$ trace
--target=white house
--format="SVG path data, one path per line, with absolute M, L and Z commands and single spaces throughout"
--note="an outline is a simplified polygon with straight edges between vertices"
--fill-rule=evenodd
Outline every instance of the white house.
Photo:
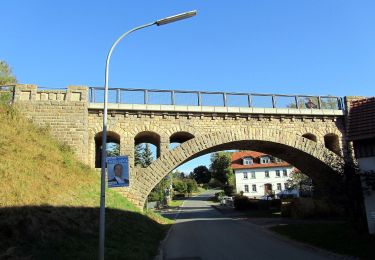
M 260 198 L 270 194 L 276 194 L 287 189 L 287 182 L 294 167 L 286 162 L 266 154 L 253 151 L 245 151 L 243 152 L 236 152 L 232 153 L 232 161 L 231 165 L 235 175 L 237 193 L 243 192 L 244 195 L 253 198 Z

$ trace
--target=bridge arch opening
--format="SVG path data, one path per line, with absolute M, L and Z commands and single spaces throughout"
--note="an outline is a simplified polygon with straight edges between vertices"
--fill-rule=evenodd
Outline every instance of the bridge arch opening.
M 316 135 L 309 133 L 305 133 L 307 134 L 303 134 L 302 137 L 306 138 L 312 141 L 317 142 L 317 138 Z
M 169 148 L 172 149 L 185 142 L 194 138 L 195 136 L 192 134 L 188 132 L 182 131 L 178 132 L 176 132 L 171 135 L 169 140 L 170 144 Z
M 341 150 L 340 146 L 339 139 L 338 135 L 332 133 L 330 134 L 326 134 L 324 137 L 324 143 L 326 148 L 338 155 L 341 155 Z
M 193 159 L 206 154 L 220 151 L 231 150 L 249 150 L 256 151 L 276 157 L 296 167 L 303 173 L 309 176 L 316 187 L 323 187 L 315 190 L 315 195 L 323 194 L 324 190 L 327 190 L 327 184 L 331 191 L 337 189 L 331 185 L 337 186 L 339 177 L 334 165 L 341 165 L 343 161 L 342 158 L 334 154 L 323 146 L 317 143 L 295 135 L 295 140 L 288 140 L 291 136 L 287 135 L 279 140 L 263 140 L 247 138 L 242 138 L 241 134 L 233 133 L 232 139 L 238 140 L 229 140 L 225 133 L 220 134 L 206 135 L 197 137 L 196 141 L 188 141 L 168 152 L 161 158 L 153 162 L 152 167 L 145 168 L 140 179 L 144 176 L 148 176 L 152 175 L 156 177 L 154 183 L 150 184 L 145 192 L 147 196 L 153 187 L 162 180 L 162 178 L 179 166 Z M 145 202 L 145 196 L 142 201 Z M 208 140 L 215 140 L 211 142 Z
M 145 131 L 138 133 L 134 138 L 134 146 L 143 146 L 147 144 L 148 144 L 151 146 L 151 150 L 154 150 L 157 158 L 161 157 L 160 156 L 160 139 L 161 141 L 160 135 L 154 132 L 150 131 Z
M 102 159 L 101 155 L 102 151 L 102 132 L 100 132 L 96 134 L 94 138 L 95 142 L 95 168 L 101 168 L 102 164 Z M 111 131 L 107 131 L 107 153 L 109 149 L 110 150 L 118 149 L 119 152 L 120 142 L 120 135 L 115 132 Z

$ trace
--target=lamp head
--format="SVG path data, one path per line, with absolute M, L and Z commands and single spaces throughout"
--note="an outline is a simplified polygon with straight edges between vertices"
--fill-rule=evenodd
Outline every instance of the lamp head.
M 195 16 L 197 13 L 197 11 L 195 10 L 187 12 L 186 12 L 179 14 L 168 17 L 161 19 L 158 20 L 154 23 L 159 26 L 161 25 L 165 25 L 166 24 L 175 22 L 180 20 L 189 18 Z

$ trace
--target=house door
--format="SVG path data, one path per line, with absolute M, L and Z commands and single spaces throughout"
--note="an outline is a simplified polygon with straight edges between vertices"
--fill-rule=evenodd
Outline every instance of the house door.
M 268 183 L 264 185 L 265 193 L 265 195 L 269 195 L 272 194 L 272 184 Z

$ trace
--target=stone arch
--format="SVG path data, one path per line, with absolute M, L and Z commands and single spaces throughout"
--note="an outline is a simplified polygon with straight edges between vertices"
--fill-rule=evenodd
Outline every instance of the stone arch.
M 189 140 L 194 138 L 195 136 L 192 134 L 188 132 L 182 131 L 178 131 L 180 132 L 176 132 L 171 135 L 170 135 L 169 139 L 170 143 L 179 143 L 181 144 Z
M 305 133 L 307 134 L 303 134 L 302 137 L 306 138 L 312 141 L 317 142 L 317 136 L 311 133 Z
M 280 130 L 266 129 L 257 129 L 245 128 L 247 129 L 230 130 L 205 134 L 194 138 L 169 151 L 152 163 L 149 167 L 141 169 L 137 173 L 133 184 L 137 189 L 137 195 L 133 198 L 133 202 L 138 206 L 142 208 L 147 196 L 154 186 L 167 174 L 180 165 L 203 154 L 223 150 L 235 149 L 254 150 L 273 155 L 292 164 L 311 177 L 323 181 L 333 175 L 337 170 L 341 170 L 344 161 L 342 157 L 338 156 L 320 144 L 302 137 L 293 133 Z
M 95 146 L 95 168 L 100 168 L 102 164 L 102 159 L 101 155 L 102 149 L 102 132 L 100 132 L 96 134 L 94 138 Z M 107 131 L 107 143 L 112 143 L 110 142 L 116 143 L 120 145 L 121 141 L 121 138 L 119 134 L 113 131 Z
M 156 146 L 157 153 L 157 157 L 160 157 L 160 148 L 161 138 L 159 134 L 155 132 L 149 131 L 141 131 L 143 132 L 139 132 L 134 138 L 134 146 L 135 146 L 142 143 L 148 143 L 152 144 Z
M 341 151 L 339 137 L 338 135 L 333 133 L 329 133 L 324 136 L 324 143 L 326 148 L 338 155 L 341 155 Z
M 96 167 L 96 146 L 95 137 L 100 134 L 101 135 L 103 125 L 99 122 L 98 123 L 91 125 L 88 131 L 88 139 L 89 137 L 88 149 L 89 157 L 88 162 L 92 167 Z M 107 133 L 109 132 L 113 132 L 119 135 L 121 140 L 121 146 L 126 143 L 125 142 L 126 132 L 121 128 L 119 126 L 115 125 L 108 124 Z

